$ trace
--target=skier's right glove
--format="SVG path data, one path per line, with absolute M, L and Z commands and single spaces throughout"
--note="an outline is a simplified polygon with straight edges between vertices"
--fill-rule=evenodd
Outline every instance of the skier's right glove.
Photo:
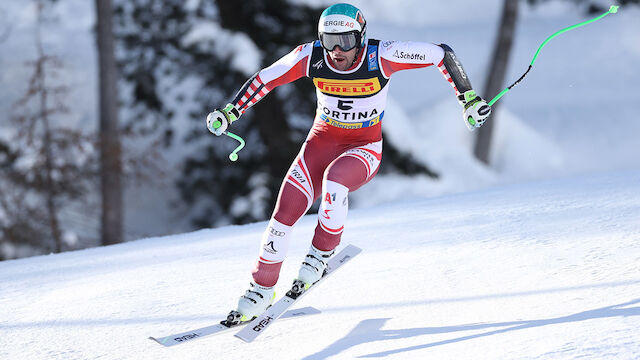
M 240 117 L 240 113 L 233 104 L 229 103 L 222 109 L 217 109 L 207 115 L 206 124 L 209 131 L 217 136 L 222 135 L 227 129 L 229 125 L 230 125 Z
M 470 132 L 482 126 L 490 114 L 491 112 L 491 108 L 485 100 L 478 96 L 476 94 L 474 90 L 469 90 L 460 95 L 459 101 L 464 108 L 463 113 L 463 119 Z

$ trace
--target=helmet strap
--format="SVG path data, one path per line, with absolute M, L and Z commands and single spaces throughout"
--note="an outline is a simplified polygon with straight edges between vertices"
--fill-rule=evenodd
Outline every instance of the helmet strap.
M 357 47 L 358 51 L 357 51 L 355 56 L 350 65 L 349 68 L 352 68 L 355 64 L 358 59 L 360 59 L 360 55 L 361 57 L 363 50 L 364 52 L 364 47 L 363 47 L 359 45 Z

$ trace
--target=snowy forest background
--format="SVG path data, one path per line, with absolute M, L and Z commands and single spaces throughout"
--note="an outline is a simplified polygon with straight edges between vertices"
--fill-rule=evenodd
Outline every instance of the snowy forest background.
M 110 1 L 54 0 L 9 0 L 0 4 L 0 254 L 0 260 L 71 250 L 158 235 L 175 234 L 195 229 L 260 221 L 269 217 L 282 178 L 311 125 L 316 104 L 312 83 L 304 80 L 278 88 L 234 124 L 233 130 L 248 141 L 236 164 L 226 158 L 235 145 L 231 139 L 213 137 L 204 127 L 204 118 L 213 108 L 225 105 L 250 75 L 278 59 L 297 45 L 314 40 L 319 12 L 334 1 L 290 0 L 249 1 L 173 0 L 113 0 L 112 9 L 111 34 L 97 26 L 96 4 L 109 5 Z M 639 81 L 640 33 L 638 1 L 619 1 L 621 12 L 595 24 L 560 37 L 547 45 L 527 79 L 502 99 L 490 122 L 494 125 L 486 159 L 477 153 L 476 134 L 467 133 L 451 88 L 434 68 L 395 74 L 384 124 L 385 150 L 380 174 L 372 183 L 352 195 L 352 206 L 361 208 L 405 198 L 431 196 L 514 182 L 592 172 L 640 168 L 636 136 L 640 127 L 633 111 Z M 440 2 L 402 1 L 352 1 L 366 14 L 370 38 L 445 42 L 455 49 L 479 93 L 488 99 L 521 75 L 539 44 L 562 23 L 568 26 L 607 11 L 609 1 L 508 1 L 493 0 L 471 5 L 463 1 Z M 97 35 L 110 36 L 118 72 L 100 71 Z M 106 117 L 99 90 L 110 79 L 114 86 L 116 116 Z M 105 198 L 112 216 L 104 217 Z M 120 162 L 107 166 L 110 156 Z M 116 185 L 104 187 L 115 176 Z M 512 16 L 511 28 L 505 14 Z M 122 192 L 116 191 L 121 180 Z

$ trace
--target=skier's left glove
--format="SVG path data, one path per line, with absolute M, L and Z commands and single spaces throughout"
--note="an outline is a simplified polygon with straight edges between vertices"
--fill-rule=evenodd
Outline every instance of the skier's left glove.
M 227 129 L 229 125 L 230 125 L 240 117 L 240 114 L 233 104 L 229 103 L 222 109 L 217 109 L 207 115 L 206 123 L 208 130 L 217 136 L 222 135 Z
M 482 126 L 490 114 L 491 112 L 491 108 L 485 100 L 478 96 L 476 94 L 474 90 L 469 90 L 459 96 L 459 102 L 464 107 L 463 112 L 463 119 L 470 132 Z

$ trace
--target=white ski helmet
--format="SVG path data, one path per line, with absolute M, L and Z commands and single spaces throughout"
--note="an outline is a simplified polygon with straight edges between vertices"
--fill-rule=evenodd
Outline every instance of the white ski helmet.
M 331 6 L 324 10 L 320 17 L 318 27 L 318 35 L 323 47 L 330 52 L 338 45 L 343 51 L 348 51 L 355 47 L 362 48 L 366 45 L 366 22 L 364 17 L 359 9 L 352 5 L 344 3 L 340 3 Z

